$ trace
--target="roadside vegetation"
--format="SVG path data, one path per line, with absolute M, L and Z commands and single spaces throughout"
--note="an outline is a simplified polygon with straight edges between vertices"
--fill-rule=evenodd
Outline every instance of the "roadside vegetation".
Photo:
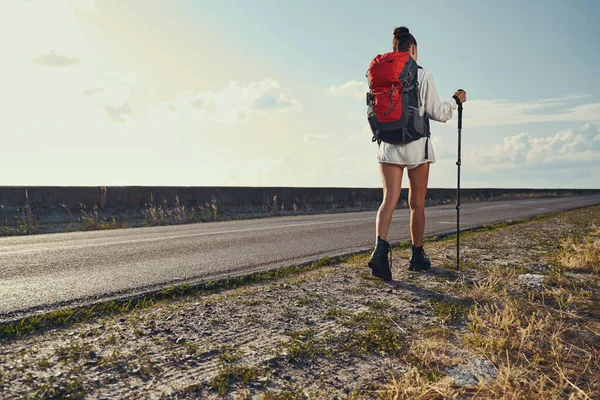
M 244 205 L 234 205 L 220 202 L 213 196 L 210 200 L 186 205 L 176 195 L 174 201 L 168 202 L 164 199 L 156 199 L 151 192 L 147 201 L 137 207 L 131 207 L 112 209 L 105 208 L 106 196 L 106 187 L 100 187 L 102 194 L 97 202 L 93 201 L 86 204 L 80 201 L 77 205 L 57 204 L 56 208 L 42 209 L 39 204 L 31 204 L 27 188 L 24 193 L 23 204 L 17 207 L 0 204 L 0 237 L 52 233 L 116 229 L 187 224 L 221 221 L 231 221 L 245 219 L 314 214 L 319 213 L 358 211 L 375 211 L 378 206 L 378 202 L 366 202 L 359 199 L 354 199 L 345 205 L 335 203 L 312 205 L 308 199 L 286 202 L 277 195 L 264 199 L 262 204 Z M 531 198 L 566 196 L 570 193 L 550 192 L 540 193 L 505 193 L 495 197 L 484 198 L 477 195 L 463 198 L 463 203 Z M 454 201 L 451 197 L 427 198 L 427 206 L 450 204 Z M 408 204 L 406 200 L 401 200 L 397 208 L 407 208 Z

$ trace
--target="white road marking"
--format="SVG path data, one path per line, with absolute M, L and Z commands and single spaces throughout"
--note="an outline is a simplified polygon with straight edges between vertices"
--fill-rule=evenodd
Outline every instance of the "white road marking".
M 498 208 L 509 207 L 512 205 L 506 204 L 502 204 L 504 205 L 499 205 L 483 207 L 478 207 L 470 210 L 478 210 L 489 209 Z

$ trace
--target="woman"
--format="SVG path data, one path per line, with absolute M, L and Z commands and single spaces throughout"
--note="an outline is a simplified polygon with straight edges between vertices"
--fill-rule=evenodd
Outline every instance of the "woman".
M 409 270 L 418 271 L 429 269 L 432 264 L 423 249 L 423 239 L 425 223 L 424 205 L 428 182 L 430 163 L 436 162 L 431 138 L 423 137 L 407 144 L 398 144 L 380 143 L 377 156 L 380 166 L 383 184 L 383 201 L 378 211 L 376 222 L 376 246 L 368 263 L 373 275 L 390 281 L 392 277 L 388 256 L 391 251 L 390 244 L 386 241 L 393 214 L 399 199 L 403 172 L 406 167 L 409 180 L 410 231 L 412 242 L 412 254 L 409 264 Z M 417 77 L 421 102 L 419 110 L 421 116 L 440 122 L 445 122 L 450 119 L 459 102 L 466 102 L 466 91 L 457 91 L 448 102 L 441 102 L 436 89 L 432 74 L 419 66 Z M 399 27 L 394 30 L 393 51 L 408 52 L 414 61 L 418 60 L 417 42 L 407 27 Z M 430 125 L 426 122 L 427 130 Z

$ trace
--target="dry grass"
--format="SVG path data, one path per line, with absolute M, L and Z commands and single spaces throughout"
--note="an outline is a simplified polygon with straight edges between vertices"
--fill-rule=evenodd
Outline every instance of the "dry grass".
M 473 282 L 473 285 L 469 287 L 465 287 L 466 297 L 476 302 L 485 302 L 496 301 L 506 295 L 505 287 L 505 283 L 511 280 L 516 274 L 515 268 L 494 265 L 492 268 L 486 271 L 487 276 L 481 280 Z
M 570 237 L 560 242 L 559 249 L 548 257 L 554 259 L 562 273 L 559 279 L 549 279 L 550 284 L 535 291 L 514 290 L 518 269 L 499 265 L 477 273 L 479 279 L 457 285 L 458 296 L 476 302 L 468 311 L 464 327 L 450 332 L 442 327 L 431 335 L 425 333 L 413 340 L 405 358 L 407 370 L 401 377 L 393 376 L 390 383 L 378 393 L 382 399 L 522 399 L 544 400 L 553 399 L 600 399 L 600 306 L 600 287 L 597 275 L 600 270 L 600 229 L 595 228 L 581 238 Z M 470 358 L 489 360 L 497 372 L 495 377 L 471 386 L 455 385 L 444 372 L 452 365 L 463 364 Z M 565 271 L 578 272 L 569 275 Z
M 416 367 L 411 367 L 401 377 L 392 376 L 392 381 L 377 393 L 381 399 L 392 400 L 408 400 L 421 399 L 425 400 L 458 399 L 460 394 L 465 391 L 453 387 L 448 381 L 433 382 Z
M 580 272 L 592 272 L 595 274 L 600 274 L 600 228 L 596 228 L 591 233 L 582 240 L 578 240 L 572 237 L 561 242 L 561 249 L 557 256 L 559 262 L 566 270 Z

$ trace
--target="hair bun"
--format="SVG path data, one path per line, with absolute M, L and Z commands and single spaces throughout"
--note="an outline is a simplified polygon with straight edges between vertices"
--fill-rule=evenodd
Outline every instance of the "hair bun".
M 398 37 L 410 34 L 409 33 L 409 29 L 406 27 L 396 27 L 394 31 L 394 36 L 397 37 Z

